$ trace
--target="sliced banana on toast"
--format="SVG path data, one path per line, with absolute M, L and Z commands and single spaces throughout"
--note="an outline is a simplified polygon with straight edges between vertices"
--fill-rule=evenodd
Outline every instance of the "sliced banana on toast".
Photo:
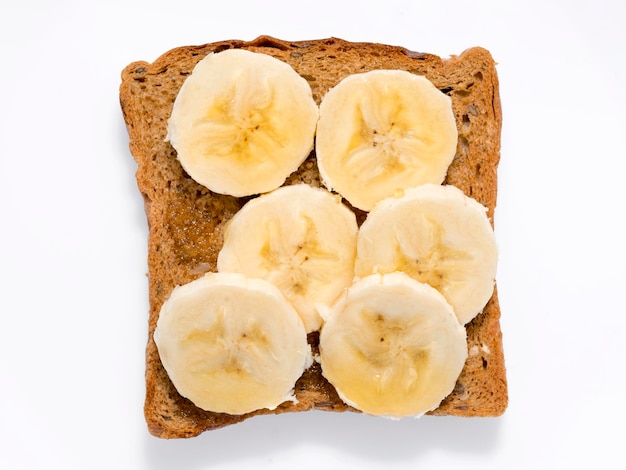
M 194 180 L 215 192 L 239 197 L 267 192 L 280 186 L 290 174 L 298 168 L 313 148 L 318 112 L 309 84 L 289 65 L 268 55 L 237 49 L 232 49 L 209 55 L 199 62 L 183 84 L 174 104 L 168 124 L 168 139 L 176 150 L 181 165 Z
M 322 320 L 318 312 L 318 305 L 330 305 L 353 280 L 358 226 L 353 212 L 344 205 L 339 197 L 319 188 L 313 188 L 305 183 L 283 187 L 251 200 L 229 221 L 224 234 L 224 244 L 218 256 L 218 272 L 238 272 L 250 277 L 262 278 L 276 285 L 301 315 L 308 332 L 319 329 Z
M 439 290 L 452 306 L 460 322 L 465 325 L 481 311 L 492 295 L 497 266 L 498 252 L 492 227 L 488 218 L 486 208 L 454 186 L 446 186 L 428 184 L 406 190 L 401 196 L 387 198 L 375 206 L 361 226 L 358 236 L 355 272 L 357 277 L 364 277 L 373 273 L 405 272 L 418 281 L 424 282 Z
M 368 211 L 379 201 L 404 189 L 426 183 L 441 184 L 456 151 L 458 134 L 450 99 L 425 78 L 402 70 L 376 70 L 347 76 L 326 94 L 322 100 L 316 138 L 316 154 L 321 177 L 328 188 L 338 192 L 357 208 Z
M 237 274 L 209 273 L 203 277 L 174 289 L 170 297 L 162 306 L 154 336 L 163 365 L 178 392 L 204 410 L 238 415 L 265 408 L 272 409 L 286 401 L 295 399 L 293 395 L 294 384 L 311 362 L 311 351 L 301 319 L 275 286 L 263 280 L 246 278 Z
M 238 197 L 256 195 L 227 224 L 217 263 L 218 272 L 176 288 L 162 309 L 154 336 L 163 364 L 179 392 L 205 410 L 241 415 L 262 408 L 272 409 L 293 397 L 293 385 L 312 360 L 306 334 L 320 329 L 320 361 L 323 373 L 346 403 L 367 413 L 392 417 L 419 416 L 435 408 L 452 390 L 467 358 L 465 325 L 479 313 L 492 295 L 498 254 L 485 207 L 452 186 L 441 186 L 457 147 L 457 128 L 450 99 L 425 78 L 404 71 L 380 70 L 348 76 L 326 94 L 318 111 L 307 82 L 288 65 L 269 56 L 241 50 L 229 50 L 203 58 L 182 86 L 168 123 L 168 137 L 189 176 L 213 191 Z M 325 187 L 341 196 L 304 184 L 280 187 L 308 156 L 315 140 L 318 169 Z M 340 201 L 342 196 L 355 208 L 370 212 L 359 230 L 354 213 Z
M 323 374 L 335 388 L 344 402 L 366 413 L 395 418 L 411 416 L 418 417 L 435 408 L 453 389 L 467 357 L 466 331 L 458 321 L 451 307 L 440 293 L 426 284 L 417 281 L 401 272 L 387 274 L 374 274 L 357 281 L 326 314 L 326 320 L 320 334 L 320 362 Z

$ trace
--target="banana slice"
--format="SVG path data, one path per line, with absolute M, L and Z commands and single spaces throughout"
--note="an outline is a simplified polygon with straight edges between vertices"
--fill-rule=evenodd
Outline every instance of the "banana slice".
M 404 71 L 394 70 L 378 70 L 348 76 L 326 94 L 321 102 L 316 141 L 316 152 L 319 170 L 325 186 L 338 192 L 357 208 L 368 211 L 379 201 L 403 189 L 426 183 L 441 184 L 455 154 L 457 142 L 457 129 L 450 98 L 438 90 L 427 78 Z
M 297 310 L 304 322 L 307 332 L 319 329 L 322 320 L 317 310 L 317 305 L 330 305 L 353 280 L 358 226 L 354 213 L 341 203 L 341 199 L 325 190 L 311 187 L 305 183 L 283 187 L 248 202 L 229 222 L 225 230 L 223 247 L 219 253 L 217 266 L 219 272 L 238 272 L 250 277 L 262 278 L 276 285 Z
M 311 362 L 311 351 L 301 319 L 275 286 L 259 279 L 246 279 L 243 275 L 211 273 L 175 289 L 162 307 L 154 336 L 163 365 L 178 392 L 204 410 L 238 415 L 264 408 L 271 409 L 288 400 L 295 400 L 293 393 L 294 384 Z
M 312 97 L 312 92 L 308 83 L 287 64 L 268 55 L 243 50 L 233 49 L 209 55 L 198 63 L 191 74 L 185 81 L 175 101 L 168 125 L 168 138 L 175 149 L 183 167 L 193 179 L 215 192 L 240 197 L 269 191 L 280 186 L 290 174 L 298 168 L 312 150 L 318 114 L 318 108 Z
M 395 418 L 410 416 L 418 417 L 435 408 L 453 389 L 467 357 L 466 332 L 457 320 L 451 307 L 439 292 L 427 285 L 416 281 L 404 273 L 397 272 L 385 275 L 374 274 L 357 281 L 326 314 L 326 320 L 320 334 L 320 362 L 323 374 L 335 388 L 344 402 L 366 413 Z
M 481 311 L 492 295 L 497 266 L 498 252 L 492 227 L 486 214 L 487 209 L 455 187 L 428 184 L 405 191 L 402 196 L 389 198 L 380 202 L 368 215 L 359 232 L 355 268 L 356 277 L 363 277 L 375 272 L 382 273 L 402 271 L 419 281 L 427 283 L 441 292 L 453 308 L 460 322 L 465 325 Z

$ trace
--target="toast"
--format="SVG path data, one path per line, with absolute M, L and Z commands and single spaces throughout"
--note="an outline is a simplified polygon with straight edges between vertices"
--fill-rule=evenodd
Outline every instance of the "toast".
M 148 250 L 149 302 L 150 306 L 146 355 L 146 391 L 144 412 L 150 434 L 163 438 L 183 438 L 239 422 L 258 414 L 306 411 L 313 409 L 339 412 L 355 410 L 343 403 L 334 389 L 323 377 L 318 362 L 307 369 L 294 387 L 297 403 L 286 402 L 274 410 L 262 410 L 238 416 L 203 411 L 177 393 L 162 365 L 152 336 L 161 306 L 174 288 L 216 269 L 217 256 L 222 245 L 224 225 L 250 198 L 239 198 L 213 193 L 190 178 L 178 162 L 176 152 L 166 139 L 168 118 L 179 89 L 198 61 L 210 53 L 232 48 L 241 48 L 270 55 L 290 64 L 311 86 L 314 98 L 318 104 L 327 91 L 347 75 L 377 69 L 401 69 L 425 76 L 451 98 L 459 134 L 456 154 L 443 183 L 455 186 L 487 207 L 492 225 L 497 193 L 497 168 L 500 156 L 501 110 L 498 79 L 493 58 L 487 50 L 476 47 L 448 59 L 429 54 L 412 52 L 401 47 L 370 43 L 354 43 L 335 38 L 293 42 L 263 36 L 251 41 L 232 40 L 203 45 L 176 48 L 164 54 L 152 63 L 134 61 L 121 74 L 120 103 L 129 136 L 130 151 L 138 166 L 136 176 L 138 187 L 143 197 L 149 230 Z M 497 292 L 494 288 L 493 296 L 480 314 L 467 325 L 468 359 L 453 391 L 430 415 L 499 416 L 509 405 Z M 314 150 L 285 184 L 304 183 L 321 186 Z M 316 354 L 318 333 L 309 333 L 308 340 Z M 359 224 L 366 214 L 354 208 Z

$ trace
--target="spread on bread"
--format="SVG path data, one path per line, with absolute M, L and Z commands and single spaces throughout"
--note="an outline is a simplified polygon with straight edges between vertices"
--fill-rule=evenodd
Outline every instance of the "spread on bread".
M 442 184 L 457 147 L 457 129 L 450 99 L 425 78 L 404 71 L 380 70 L 348 76 L 322 98 L 316 134 L 318 110 L 308 83 L 286 64 L 263 54 L 233 50 L 210 55 L 200 61 L 178 94 L 168 126 L 169 137 L 190 177 L 214 191 L 237 196 L 263 194 L 247 202 L 227 224 L 217 264 L 218 270 L 177 288 L 163 305 L 154 336 L 164 366 L 178 391 L 205 410 L 241 415 L 262 408 L 272 409 L 291 397 L 290 392 L 306 367 L 307 333 L 320 331 L 319 358 L 323 374 L 347 404 L 367 413 L 394 417 L 419 416 L 435 408 L 453 389 L 467 357 L 465 325 L 481 311 L 493 293 L 497 252 L 486 208 L 455 187 Z M 302 184 L 279 187 L 309 154 L 315 136 L 318 170 L 328 190 Z M 341 202 L 342 196 L 355 208 L 370 212 L 359 229 L 354 212 Z

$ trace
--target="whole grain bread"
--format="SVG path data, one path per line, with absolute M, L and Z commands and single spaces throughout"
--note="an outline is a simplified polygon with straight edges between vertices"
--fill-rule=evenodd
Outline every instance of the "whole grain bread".
M 500 154 L 501 110 L 498 79 L 493 58 L 487 50 L 475 47 L 447 59 L 430 54 L 412 52 L 404 48 L 372 43 L 354 43 L 335 38 L 293 42 L 263 36 L 251 41 L 231 40 L 198 46 L 180 47 L 167 52 L 153 62 L 133 62 L 124 69 L 121 76 L 120 101 L 130 140 L 130 150 L 138 166 L 136 176 L 139 190 L 143 196 L 149 229 L 148 256 L 150 306 L 146 355 L 146 379 L 145 416 L 149 431 L 156 436 L 164 438 L 192 437 L 206 431 L 235 423 L 258 414 L 303 411 L 308 410 L 355 411 L 340 400 L 335 390 L 322 376 L 319 364 L 314 363 L 297 382 L 295 388 L 297 403 L 287 402 L 272 411 L 264 410 L 239 416 L 203 411 L 177 393 L 161 364 L 152 336 L 161 306 L 176 285 L 184 284 L 216 268 L 217 255 L 221 247 L 224 225 L 248 199 L 215 194 L 191 179 L 177 161 L 176 152 L 166 140 L 166 125 L 179 89 L 198 61 L 210 53 L 232 48 L 240 48 L 270 55 L 288 63 L 308 81 L 318 104 L 327 91 L 346 75 L 376 69 L 401 69 L 425 76 L 451 98 L 459 134 L 457 151 L 444 183 L 455 185 L 487 207 L 492 223 L 496 204 L 497 170 Z M 508 399 L 497 290 L 482 312 L 467 327 L 469 357 L 453 392 L 430 415 L 495 416 L 504 413 Z M 288 178 L 286 184 L 303 182 L 315 186 L 321 186 L 314 150 L 297 171 Z M 308 339 L 316 353 L 319 335 L 312 332 Z M 360 224 L 366 215 L 355 209 Z

